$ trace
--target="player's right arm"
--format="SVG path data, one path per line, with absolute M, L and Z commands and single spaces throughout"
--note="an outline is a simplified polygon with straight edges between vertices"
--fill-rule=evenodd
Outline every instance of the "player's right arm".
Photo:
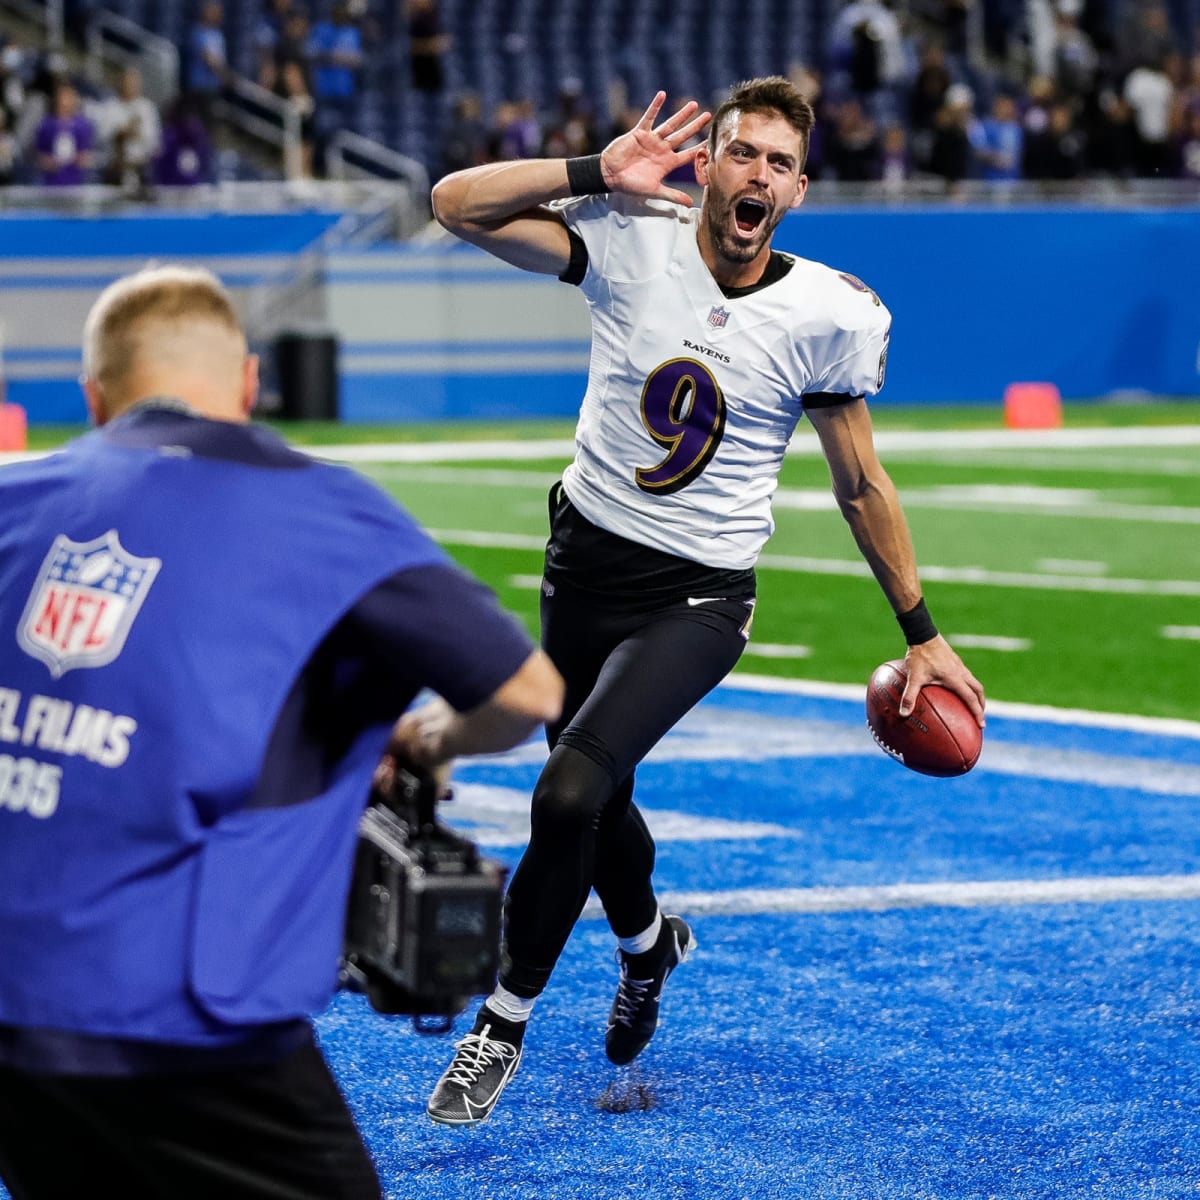
M 570 195 L 565 159 L 545 159 L 489 164 L 460 171 L 441 179 L 431 193 L 434 215 L 440 224 L 453 234 L 524 270 L 558 276 L 566 270 L 570 260 L 570 239 L 563 219 L 542 205 Z
M 566 159 L 535 159 L 485 165 L 454 173 L 439 181 L 432 193 L 433 215 L 449 232 L 524 270 L 561 276 L 570 264 L 571 245 L 565 222 L 544 205 L 573 195 Z M 655 128 L 654 123 L 666 96 L 660 91 L 634 128 L 614 139 L 598 157 L 603 186 L 592 189 L 668 200 L 690 206 L 690 196 L 664 183 L 670 173 L 693 159 L 700 146 L 680 150 L 711 119 L 708 112 L 697 114 L 698 105 L 691 100 Z

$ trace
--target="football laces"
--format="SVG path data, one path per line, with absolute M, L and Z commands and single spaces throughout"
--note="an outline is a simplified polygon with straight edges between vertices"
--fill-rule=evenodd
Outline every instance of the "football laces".
M 878 734 L 868 721 L 867 726 L 871 733 L 872 738 L 881 749 L 887 754 L 903 764 L 904 762 L 904 755 L 890 746 L 880 738 Z

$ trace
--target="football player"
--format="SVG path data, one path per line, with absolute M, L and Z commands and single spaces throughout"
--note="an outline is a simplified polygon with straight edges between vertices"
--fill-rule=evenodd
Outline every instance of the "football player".
M 593 346 L 572 461 L 549 494 L 550 527 L 541 598 L 542 644 L 567 680 L 562 718 L 547 727 L 551 752 L 533 793 L 530 843 L 510 883 L 500 979 L 429 1100 L 433 1120 L 463 1125 L 486 1119 L 520 1062 L 525 1024 L 593 887 L 618 941 L 619 979 L 608 1022 L 605 1052 L 616 1065 L 633 1061 L 655 1032 L 663 983 L 696 943 L 684 919 L 661 913 L 652 886 L 654 843 L 632 798 L 635 768 L 661 737 L 733 668 L 749 637 L 755 602 L 755 561 L 773 529 L 770 503 L 783 457 L 800 416 L 807 414 L 818 434 L 840 508 L 898 620 L 908 645 L 905 715 L 922 686 L 937 682 L 958 693 L 983 725 L 984 689 L 936 630 L 923 601 L 909 531 L 892 483 L 876 457 L 866 399 L 883 386 L 891 316 L 875 292 L 852 275 L 771 249 L 775 227 L 804 200 L 812 108 L 786 80 L 776 77 L 741 83 L 717 110 L 703 144 L 688 146 L 711 120 L 691 101 L 656 125 L 666 94 L 659 92 L 637 125 L 593 157 L 489 164 L 447 176 L 433 190 L 434 212 L 443 227 L 511 264 L 579 286 L 590 306 Z M 691 161 L 703 193 L 699 208 L 667 178 Z

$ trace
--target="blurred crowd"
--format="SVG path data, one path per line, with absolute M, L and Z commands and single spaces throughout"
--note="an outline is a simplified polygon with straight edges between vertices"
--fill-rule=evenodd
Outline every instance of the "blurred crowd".
M 811 178 L 899 186 L 911 179 L 942 180 L 951 191 L 966 179 L 990 181 L 1162 178 L 1200 180 L 1200 35 L 1192 43 L 1162 0 L 850 0 L 834 15 L 820 61 L 792 65 L 787 72 L 813 103 L 818 119 L 807 170 Z M 215 105 L 232 75 L 227 45 L 228 13 L 219 0 L 200 0 L 182 50 L 181 93 L 162 108 L 145 97 L 138 71 L 127 70 L 113 90 L 73 75 L 64 56 L 0 42 L 0 181 L 55 186 L 98 181 L 133 190 L 212 181 L 214 175 L 213 126 Z M 409 93 L 425 97 L 430 121 L 441 121 L 427 165 L 434 178 L 482 162 L 595 153 L 638 118 L 647 96 L 628 97 L 617 79 L 602 110 L 590 103 L 579 80 L 565 79 L 548 109 L 520 96 L 488 106 L 471 90 L 448 91 L 446 61 L 454 46 L 436 0 L 397 0 Z M 291 170 L 303 176 L 325 174 L 324 147 L 334 132 L 359 126 L 365 69 L 396 54 L 366 0 L 265 0 L 241 63 L 255 82 L 273 93 L 298 116 L 303 152 Z M 708 107 L 720 96 L 697 96 Z
M 106 87 L 71 69 L 67 54 L 41 52 L 10 41 L 0 43 L 0 182 L 55 186 L 95 182 L 117 185 L 129 190 L 213 182 L 216 171 L 214 136 L 217 104 L 235 72 L 229 61 L 225 9 L 220 0 L 201 0 L 181 51 L 180 93 L 163 106 L 144 96 L 141 74 L 135 69 L 124 70 L 115 88 Z M 299 175 L 312 175 L 324 140 L 337 129 L 353 126 L 365 49 L 361 15 L 353 0 L 339 0 L 317 21 L 300 0 L 270 0 L 253 32 L 254 81 L 274 94 L 298 114 L 302 146 Z M 429 0 L 411 0 L 418 9 Z
M 8 40 L 0 50 L 0 183 L 56 187 L 103 181 L 133 190 L 156 184 L 198 183 L 210 177 L 212 152 L 207 132 L 191 105 L 181 98 L 165 112 L 143 94 L 141 74 L 134 68 L 124 71 L 115 90 L 97 89 L 71 70 L 64 54 L 38 52 Z
M 1089 0 L 1021 0 L 997 13 L 1004 0 L 912 0 L 902 7 L 893 0 L 849 0 L 835 18 L 821 63 L 793 64 L 788 72 L 818 113 L 807 172 L 814 179 L 901 186 L 910 179 L 940 180 L 951 191 L 970 178 L 1002 184 L 1021 180 L 1063 181 L 1091 178 L 1200 179 L 1200 39 L 1190 47 L 1160 0 L 1135 0 L 1115 18 L 1107 5 Z M 530 101 L 505 102 L 486 115 L 473 94 L 456 97 L 443 141 L 439 174 L 481 162 L 521 157 L 594 153 L 638 118 L 640 108 L 619 102 L 599 121 L 582 105 L 577 82 L 567 80 L 555 110 L 539 115 Z M 698 97 L 701 104 L 714 105 L 721 97 Z

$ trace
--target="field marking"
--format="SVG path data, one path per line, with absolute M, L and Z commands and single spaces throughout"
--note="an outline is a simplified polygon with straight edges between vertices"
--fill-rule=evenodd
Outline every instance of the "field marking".
M 1172 505 L 1159 506 L 1102 501 L 1100 491 L 1081 489 L 1036 488 L 1022 486 L 1009 488 L 1001 485 L 967 485 L 901 491 L 901 499 L 906 508 L 949 508 L 954 510 L 1002 514 L 1033 514 L 1087 519 L 1154 522 L 1176 524 L 1200 524 L 1200 508 Z
M 921 883 L 861 886 L 663 892 L 659 898 L 665 909 L 692 915 L 762 915 L 778 913 L 812 914 L 846 912 L 876 912 L 907 909 L 1004 907 L 1033 904 L 1064 904 L 1188 900 L 1200 899 L 1200 874 L 1148 876 L 1105 876 L 1042 880 L 1035 879 Z M 584 917 L 596 920 L 605 916 L 599 903 L 591 900 L 584 911 Z
M 572 458 L 575 452 L 575 443 L 573 439 L 505 439 L 478 441 L 436 441 L 420 443 L 368 443 L 353 445 L 300 446 L 293 448 L 319 458 L 348 463 L 413 463 L 464 462 L 488 460 L 533 461 L 541 459 Z
M 1035 565 L 1038 570 L 1050 574 L 1075 574 L 1101 576 L 1106 574 L 1109 568 L 1107 563 L 1097 561 L 1054 558 L 1043 558 L 1036 561 Z
M 1144 734 L 1200 740 L 1200 721 L 1074 709 L 988 699 L 987 710 L 990 715 L 1022 721 L 1111 729 Z M 735 671 L 722 682 L 720 689 L 738 690 L 834 699 L 864 703 L 866 679 L 861 685 L 790 679 Z
M 1200 580 L 1150 580 L 995 571 L 977 567 L 950 567 L 922 565 L 922 578 L 938 582 L 1001 587 L 1133 595 L 1200 596 Z M 864 560 L 843 560 L 763 553 L 758 560 L 759 567 L 798 573 L 867 578 L 874 578 Z M 484 548 L 545 551 L 546 536 L 465 530 L 429 529 L 430 535 L 440 543 Z
M 812 653 L 811 647 L 800 645 L 755 642 L 752 638 L 743 651 L 743 656 L 753 656 L 777 659 L 798 659 L 810 657 Z
M 1200 444 L 1200 424 L 1177 426 L 1112 427 L 1085 429 L 1033 430 L 880 431 L 874 433 L 874 447 L 883 452 L 908 452 L 1019 449 L 1171 447 Z M 389 443 L 296 447 L 317 456 L 345 462 L 448 462 L 496 459 L 529 460 L 574 457 L 574 439 L 499 439 L 463 442 Z M 820 457 L 822 453 L 816 434 L 805 427 L 793 437 L 787 453 L 799 456 Z
M 1161 631 L 1163 637 L 1176 640 L 1200 640 L 1200 626 L 1185 626 L 1169 625 L 1163 627 Z
M 876 448 L 884 453 L 929 452 L 1010 449 L 1061 449 L 1178 447 L 1200 445 L 1200 424 L 1041 430 L 878 431 L 873 435 Z M 571 458 L 575 453 L 575 440 L 542 438 L 408 443 L 331 444 L 322 446 L 298 445 L 294 448 L 319 458 L 348 463 L 418 463 Z M 793 456 L 819 457 L 823 454 L 814 432 L 804 427 L 793 437 L 788 450 Z M 0 465 L 42 457 L 53 451 L 0 452 Z
M 1200 524 L 1200 507 L 1143 505 L 1102 501 L 1102 493 L 1093 489 L 981 484 L 977 485 L 954 485 L 902 491 L 901 498 L 906 508 L 949 509 L 1007 515 L 1016 514 L 1126 521 L 1143 521 L 1176 524 Z M 483 486 L 543 490 L 558 471 L 532 471 L 497 468 L 473 468 L 377 463 L 371 473 L 378 481 L 403 482 L 464 487 Z M 771 500 L 776 511 L 835 512 L 838 506 L 830 488 L 806 488 L 779 486 Z
M 852 688 L 853 710 L 834 719 L 771 714 L 736 706 L 703 704 L 685 715 L 645 757 L 646 764 L 798 762 L 813 759 L 864 760 L 862 769 L 889 773 L 898 787 L 909 785 L 913 779 L 884 756 L 868 733 L 863 712 L 865 688 Z M 1135 748 L 1114 750 L 1057 746 L 1048 754 L 1043 738 L 1026 738 L 1019 727 L 986 736 L 975 776 L 1002 776 L 1044 784 L 1058 784 L 1200 799 L 1200 763 L 1140 755 Z M 534 739 L 488 759 L 493 766 L 541 769 L 548 755 L 544 739 Z M 974 782 L 966 779 L 961 786 L 969 792 Z
M 1032 646 L 1032 641 L 1026 638 L 958 633 L 946 635 L 951 644 L 966 649 L 980 649 L 1004 652 L 1021 652 L 1029 650 Z
M 1041 574 L 1030 572 L 994 571 L 979 567 L 948 567 L 922 564 L 920 571 L 922 578 L 938 582 L 1001 587 L 1134 595 L 1200 596 L 1200 580 L 1156 580 Z M 757 562 L 760 567 L 802 573 L 873 578 L 870 567 L 862 560 L 841 560 L 763 553 Z
M 526 574 L 509 575 L 508 582 L 509 586 L 516 588 L 540 591 L 543 583 L 543 577 L 540 575 Z
M 458 779 L 455 783 L 453 802 L 442 812 L 455 827 L 486 847 L 493 849 L 521 848 L 528 844 L 530 832 L 530 793 L 528 789 Z M 766 839 L 802 840 L 806 835 L 801 828 L 767 821 L 739 820 L 709 816 L 674 809 L 656 808 L 642 811 L 656 843 L 690 843 L 717 841 L 754 841 Z

